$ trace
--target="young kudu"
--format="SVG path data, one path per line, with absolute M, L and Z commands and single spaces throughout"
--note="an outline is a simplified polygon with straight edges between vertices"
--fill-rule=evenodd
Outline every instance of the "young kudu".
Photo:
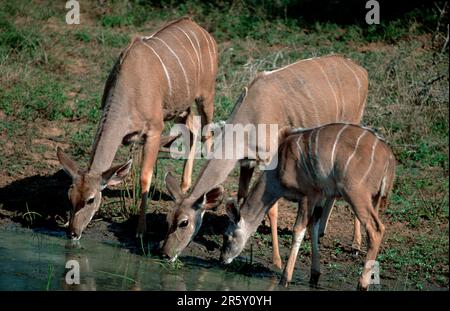
M 293 238 L 290 254 L 282 276 L 281 284 L 286 285 L 291 281 L 298 252 L 308 226 L 311 236 L 312 262 L 310 283 L 317 285 L 320 273 L 319 244 L 319 230 L 322 208 L 317 205 L 322 198 L 333 199 L 340 196 L 350 204 L 356 216 L 366 230 L 368 241 L 368 250 L 364 268 L 359 283 L 360 289 L 366 290 L 370 282 L 372 266 L 376 258 L 385 229 L 378 216 L 379 209 L 384 209 L 388 201 L 388 196 L 393 186 L 395 174 L 395 159 L 388 145 L 379 137 L 368 129 L 359 126 L 347 124 L 331 124 L 308 130 L 293 130 L 281 144 L 278 151 L 278 164 L 275 170 L 265 171 L 253 188 L 240 209 L 234 201 L 228 202 L 226 209 L 231 220 L 229 227 L 224 236 L 224 245 L 222 249 L 221 260 L 229 264 L 243 249 L 247 240 L 257 229 L 268 209 L 281 197 L 298 203 L 298 214 L 293 230 Z
M 218 49 L 215 41 L 207 31 L 188 18 L 183 18 L 172 22 L 150 36 L 135 38 L 122 53 L 107 79 L 102 100 L 102 113 L 92 151 L 89 166 L 86 171 L 80 171 L 76 163 L 58 148 L 57 155 L 64 169 L 74 179 L 68 195 L 74 208 L 69 223 L 69 231 L 73 239 L 78 239 L 100 206 L 102 189 L 120 182 L 130 170 L 131 162 L 110 168 L 119 146 L 138 140 L 144 140 L 142 156 L 140 184 L 141 188 L 141 197 L 140 212 L 137 235 L 142 236 L 145 232 L 145 215 L 148 194 L 151 183 L 154 165 L 160 148 L 161 136 L 164 126 L 164 121 L 176 118 L 183 119 L 193 135 L 198 132 L 194 125 L 191 104 L 195 100 L 203 125 L 212 123 L 214 107 L 215 81 L 218 59 Z M 194 157 L 191 153 L 185 164 L 181 186 L 185 192 L 190 186 L 192 169 Z M 205 137 L 207 146 L 211 145 L 211 136 L 208 131 Z M 191 139 L 192 145 L 196 139 Z M 195 145 L 190 149 L 195 151 Z
M 247 126 L 247 125 L 276 124 L 280 129 L 286 127 L 314 127 L 335 122 L 343 122 L 359 124 L 364 110 L 368 87 L 368 76 L 366 70 L 348 59 L 338 55 L 321 57 L 302 60 L 277 70 L 258 74 L 237 102 L 227 124 Z M 163 254 L 173 259 L 188 245 L 200 227 L 206 206 L 217 206 L 216 201 L 220 195 L 220 188 L 215 188 L 224 181 L 237 162 L 240 162 L 240 174 L 238 200 L 241 201 L 247 194 L 251 177 L 254 171 L 255 161 L 267 161 L 277 150 L 278 133 L 269 137 L 270 142 L 259 141 L 255 144 L 247 145 L 247 141 L 242 142 L 245 148 L 260 152 L 262 150 L 269 154 L 268 159 L 254 159 L 250 161 L 243 156 L 232 159 L 212 159 L 207 162 L 200 174 L 189 196 L 182 196 L 174 181 L 174 177 L 166 181 L 168 189 L 176 199 L 173 213 L 168 217 L 169 231 L 163 246 Z M 276 267 L 281 268 L 277 237 L 277 206 L 275 201 L 268 213 L 271 226 L 273 246 L 273 261 Z M 361 237 L 355 229 L 356 245 Z M 334 200 L 326 201 L 329 211 Z M 261 135 L 254 132 L 247 132 L 248 136 Z M 326 220 L 320 231 L 325 232 Z M 360 226 L 355 219 L 355 228 Z

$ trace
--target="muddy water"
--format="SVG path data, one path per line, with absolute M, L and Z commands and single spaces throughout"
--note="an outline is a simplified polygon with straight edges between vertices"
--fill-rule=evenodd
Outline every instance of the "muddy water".
M 156 258 L 142 256 L 131 253 L 117 244 L 108 244 L 86 239 L 76 243 L 71 242 L 59 234 L 48 232 L 44 234 L 17 228 L 1 229 L 0 230 L 0 290 L 264 290 L 281 289 L 276 286 L 278 279 L 271 277 L 251 277 L 226 271 L 218 266 L 203 266 L 192 264 L 185 264 L 174 267 Z M 68 271 L 70 280 L 74 280 L 73 266 L 66 268 L 66 263 L 71 260 L 75 260 L 79 266 L 79 284 L 68 285 L 66 281 Z

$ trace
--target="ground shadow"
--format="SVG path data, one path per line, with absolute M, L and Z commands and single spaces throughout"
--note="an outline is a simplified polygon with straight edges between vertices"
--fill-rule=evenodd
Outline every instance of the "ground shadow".
M 59 229 L 58 222 L 62 221 L 66 218 L 70 208 L 70 204 L 67 198 L 67 190 L 71 184 L 71 180 L 64 171 L 60 170 L 54 174 L 45 176 L 37 175 L 28 177 L 13 182 L 0 189 L 0 219 L 8 218 L 24 226 L 35 227 L 46 227 L 50 229 Z
M 147 230 L 146 234 L 142 240 L 136 237 L 135 233 L 137 228 L 138 216 L 133 216 L 121 223 L 112 223 L 108 226 L 108 230 L 113 233 L 119 242 L 126 248 L 132 252 L 141 255 L 145 254 L 160 255 L 161 246 L 166 236 L 168 230 L 167 217 L 167 213 L 158 211 L 148 212 L 146 218 Z M 219 235 L 222 236 L 228 222 L 226 215 L 218 215 L 210 213 L 205 213 L 202 225 L 197 235 L 194 239 L 193 243 L 198 244 L 204 247 L 209 251 L 219 250 L 222 245 L 206 237 Z
M 68 216 L 71 209 L 71 205 L 68 199 L 67 192 L 71 184 L 71 179 L 62 169 L 51 175 L 36 175 L 17 180 L 1 188 L 0 189 L 0 222 L 10 220 L 23 226 L 33 228 L 31 229 L 42 228 L 53 230 L 66 230 L 61 226 L 68 220 Z M 165 193 L 152 188 L 150 192 L 153 200 L 170 201 L 171 197 Z M 118 189 L 105 189 L 102 193 L 103 197 L 108 198 L 119 198 L 122 194 L 122 190 Z M 151 220 L 152 226 L 162 222 L 160 219 Z M 119 224 L 112 223 L 113 229 L 120 230 L 114 226 Z M 150 214 L 149 219 L 153 219 Z M 123 225 L 126 229 L 127 224 Z M 133 217 L 130 221 L 134 221 Z

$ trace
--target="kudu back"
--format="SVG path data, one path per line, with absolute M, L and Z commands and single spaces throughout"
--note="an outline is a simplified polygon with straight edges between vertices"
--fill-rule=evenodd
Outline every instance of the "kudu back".
M 131 161 L 124 164 L 112 167 L 113 160 L 120 145 L 139 140 L 143 141 L 140 183 L 141 189 L 141 199 L 139 220 L 137 234 L 141 237 L 145 231 L 145 214 L 148 193 L 164 127 L 164 121 L 176 118 L 181 119 L 193 133 L 197 132 L 193 122 L 193 112 L 190 107 L 195 100 L 203 124 L 208 124 L 212 122 L 214 108 L 215 80 L 217 70 L 218 54 L 217 44 L 209 33 L 189 18 L 181 18 L 168 24 L 150 36 L 134 38 L 116 62 L 107 79 L 102 99 L 102 115 L 97 130 L 87 170 L 80 170 L 77 164 L 58 148 L 57 155 L 64 169 L 74 179 L 68 195 L 73 207 L 69 225 L 69 232 L 73 239 L 79 239 L 82 232 L 99 208 L 101 200 L 101 192 L 105 187 L 119 183 L 124 179 L 131 167 Z M 193 158 L 191 153 L 185 164 L 181 188 L 185 190 L 190 187 Z M 210 144 L 211 140 L 207 133 L 205 143 Z
M 360 123 L 366 102 L 368 87 L 368 75 L 366 70 L 349 59 L 338 55 L 327 56 L 302 60 L 274 71 L 259 73 L 246 90 L 241 94 L 227 123 L 231 125 L 243 125 L 276 124 L 279 129 L 286 127 L 314 127 L 335 122 Z M 264 159 L 254 159 L 249 162 L 245 155 L 232 159 L 210 159 L 204 166 L 190 194 L 184 197 L 172 178 L 166 181 L 168 189 L 176 199 L 174 209 L 168 218 L 169 230 L 162 249 L 163 253 L 173 260 L 185 248 L 194 237 L 201 224 L 203 215 L 208 206 L 216 206 L 220 197 L 220 185 L 233 169 L 236 163 L 240 161 L 240 172 L 238 200 L 244 199 L 247 194 L 251 177 L 254 171 L 255 161 L 269 161 L 278 147 L 277 134 L 269 136 L 269 143 L 246 145 L 249 140 L 243 140 L 244 150 L 267 151 L 268 157 Z M 275 265 L 281 268 L 281 261 L 278 250 L 277 233 L 277 204 L 268 212 L 272 231 Z M 258 135 L 254 132 L 248 132 L 248 136 Z M 216 138 L 224 140 L 225 134 Z
M 311 234 L 312 261 L 310 283 L 317 285 L 320 273 L 319 244 L 319 228 L 323 210 L 318 204 L 324 198 L 332 198 L 341 197 L 347 201 L 367 232 L 368 242 L 368 250 L 364 268 L 359 283 L 360 289 L 367 289 L 370 282 L 371 270 L 377 255 L 384 232 L 384 227 L 378 215 L 379 211 L 385 208 L 394 183 L 396 165 L 393 153 L 385 141 L 369 129 L 349 124 L 331 124 L 309 130 L 300 129 L 289 132 L 277 151 L 278 163 L 276 170 L 264 172 L 239 210 L 235 202 L 231 201 L 227 204 L 227 211 L 231 220 L 229 227 L 226 231 L 221 257 L 225 263 L 230 263 L 243 249 L 248 238 L 255 232 L 265 213 L 275 201 L 282 197 L 299 203 L 297 217 L 293 230 L 293 237 L 290 254 L 282 276 L 281 283 L 286 286 L 291 280 L 298 252 L 308 226 Z

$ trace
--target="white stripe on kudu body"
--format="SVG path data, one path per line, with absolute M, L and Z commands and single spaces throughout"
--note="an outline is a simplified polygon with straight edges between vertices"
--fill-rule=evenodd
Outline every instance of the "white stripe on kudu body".
M 316 119 L 316 124 L 321 124 L 320 119 L 318 111 L 314 101 L 314 99 L 311 94 L 310 89 L 307 87 L 303 87 L 305 88 L 301 88 L 305 91 L 306 96 L 309 101 L 311 106 L 313 106 L 314 111 L 314 115 Z M 301 85 L 303 85 L 305 80 L 300 77 L 297 73 L 293 71 L 289 68 L 287 68 L 290 73 L 299 81 Z
M 336 123 L 339 119 L 339 112 L 338 99 L 335 91 L 327 75 L 320 64 L 313 59 L 313 62 L 318 66 L 320 70 L 323 74 L 326 79 L 326 80 L 328 84 L 329 85 L 334 97 L 336 105 Z
M 338 72 L 335 69 L 334 71 L 335 75 L 337 83 L 338 83 L 338 87 L 340 91 L 339 93 L 341 102 L 341 120 L 345 120 L 345 100 L 344 102 L 342 87 Z
M 367 170 L 361 179 L 360 182 L 361 183 L 363 182 L 369 173 L 372 167 L 374 161 L 375 151 L 377 144 L 379 140 L 379 138 L 375 136 L 376 137 L 375 140 L 374 144 L 372 145 L 372 149 L 371 158 L 369 166 Z
M 201 32 L 204 38 L 207 43 L 208 52 L 210 60 L 210 65 L 212 75 L 213 73 L 213 57 L 210 47 L 210 43 L 208 39 L 203 30 L 201 30 Z
M 201 54 L 201 48 L 200 43 L 197 37 L 193 31 L 191 30 L 188 31 L 191 33 L 195 40 L 197 44 L 198 50 L 200 54 L 199 55 Z M 203 73 L 203 61 L 201 58 L 200 60 L 201 56 L 199 59 L 200 68 L 200 72 Z
M 348 62 L 343 62 L 344 65 L 351 71 L 357 82 L 358 86 L 358 99 L 360 99 L 360 95 L 361 83 L 359 78 L 355 72 L 347 63 Z
M 343 132 L 349 125 L 347 124 L 341 128 L 336 137 L 335 141 L 333 145 L 331 156 L 331 160 L 330 167 L 332 169 L 334 165 L 335 159 L 335 153 L 338 142 L 340 137 Z
M 172 93 L 172 83 L 170 78 L 169 73 L 164 63 L 161 58 L 154 49 L 143 40 L 142 39 L 142 43 L 152 51 L 156 55 L 160 62 L 162 66 L 168 82 L 169 94 L 171 97 Z
M 321 126 L 316 132 L 315 143 L 315 156 L 317 160 L 317 162 L 319 169 L 321 175 L 324 176 L 325 174 L 325 173 L 320 160 L 319 155 L 318 146 L 319 148 L 319 135 L 322 128 Z
M 186 83 L 186 87 L 187 93 L 188 98 L 190 98 L 190 87 L 188 78 L 184 67 L 182 64 L 180 59 L 172 48 L 164 41 L 160 38 L 155 36 L 155 37 L 151 38 L 154 39 L 158 40 L 166 46 L 173 56 L 175 56 L 176 59 L 183 73 L 184 78 Z
M 174 26 L 178 29 L 186 36 L 190 43 L 196 55 L 198 62 L 198 68 L 197 75 L 201 74 L 200 73 L 201 66 L 201 62 L 200 58 L 199 53 L 195 47 L 193 42 L 192 41 L 190 37 L 183 29 L 178 26 Z
M 189 52 L 187 48 L 179 38 L 169 30 L 167 28 L 166 32 L 172 36 L 184 50 L 186 54 L 189 58 L 194 67 L 196 67 L 196 65 L 195 61 L 192 56 L 190 52 Z M 198 75 L 197 73 L 196 80 L 196 85 L 198 85 Z
M 361 139 L 362 139 L 363 135 L 364 137 L 368 131 L 363 131 L 361 135 L 357 139 L 355 147 L 352 153 L 349 157 L 345 165 L 343 172 L 343 178 L 345 178 L 350 163 L 356 153 L 357 150 Z

